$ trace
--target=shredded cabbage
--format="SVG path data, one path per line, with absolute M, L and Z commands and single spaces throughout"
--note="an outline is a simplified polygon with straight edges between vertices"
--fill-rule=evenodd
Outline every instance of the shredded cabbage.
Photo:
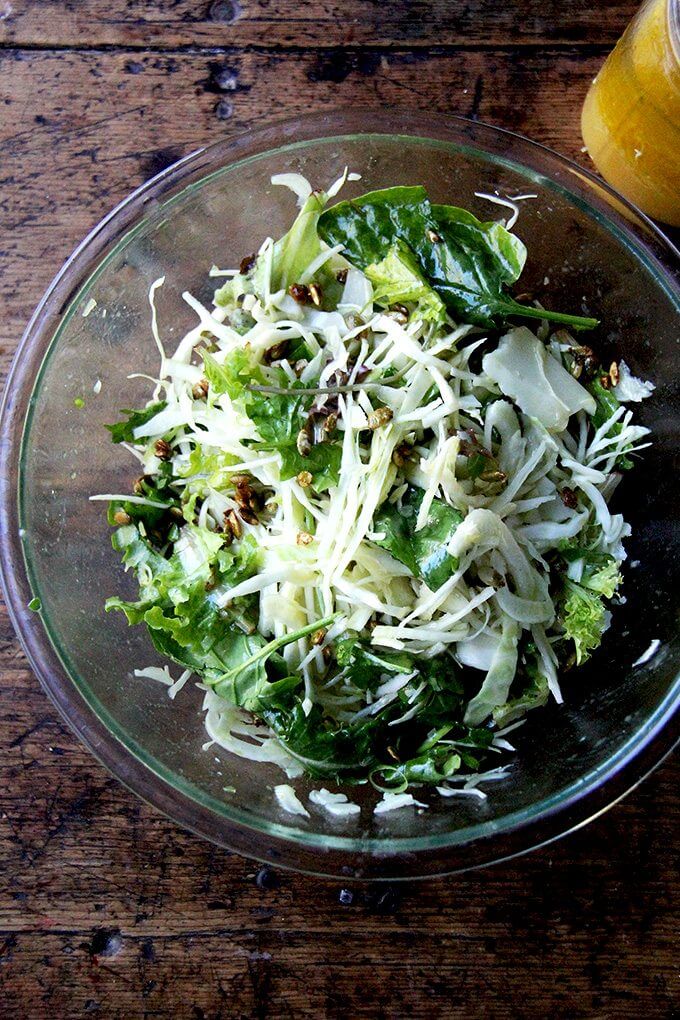
M 502 222 L 481 223 L 465 210 L 430 204 L 421 188 L 391 188 L 329 208 L 329 201 L 354 175 L 344 172 L 324 193 L 293 172 L 272 179 L 294 192 L 301 209 L 285 237 L 267 240 L 238 269 L 210 270 L 224 279 L 210 309 L 189 294 L 183 295 L 197 322 L 170 352 L 171 331 L 158 315 L 155 299 L 164 277 L 150 286 L 151 332 L 162 362 L 149 405 L 110 427 L 113 439 L 136 457 L 144 472 L 132 495 L 106 493 L 114 546 L 140 583 L 138 600 L 110 599 L 106 608 L 122 610 L 130 623 L 145 623 L 158 653 L 184 667 L 177 681 L 159 665 L 135 673 L 164 683 L 174 698 L 194 674 L 199 677 L 210 747 L 328 782 L 370 782 L 383 794 L 376 815 L 419 803 L 407 789 L 432 786 L 444 796 L 484 797 L 476 784 L 505 777 L 506 768 L 485 770 L 491 756 L 513 752 L 503 729 L 553 698 L 560 702 L 559 669 L 572 658 L 581 663 L 596 650 L 611 619 L 609 601 L 618 592 L 629 526 L 609 505 L 618 481 L 649 433 L 621 403 L 650 397 L 654 385 L 635 378 L 626 364 L 592 371 L 593 355 L 565 333 L 514 325 L 507 319 L 542 317 L 543 311 L 516 303 L 503 288 L 517 280 L 527 251 Z M 310 803 L 337 818 L 357 817 L 360 806 L 324 787 L 309 794 Z M 310 815 L 289 784 L 274 788 L 283 810 Z M 545 311 L 545 317 L 581 329 L 594 321 Z M 488 195 L 496 203 L 517 211 L 515 202 Z

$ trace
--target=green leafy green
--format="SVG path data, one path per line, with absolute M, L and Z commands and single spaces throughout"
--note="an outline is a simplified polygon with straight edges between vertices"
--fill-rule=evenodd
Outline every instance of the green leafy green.
M 321 214 L 318 223 L 319 235 L 330 245 L 342 244 L 347 258 L 362 270 L 383 261 L 396 241 L 404 242 L 416 258 L 424 277 L 444 301 L 449 309 L 463 321 L 486 327 L 500 324 L 510 316 L 546 319 L 567 324 L 575 329 L 590 328 L 597 324 L 596 320 L 521 305 L 504 292 L 503 287 L 517 279 L 523 267 L 526 252 L 523 243 L 498 223 L 482 223 L 467 211 L 451 206 L 431 205 L 423 187 L 395 187 L 368 193 L 356 199 L 339 203 Z
M 396 765 L 382 765 L 370 774 L 370 781 L 375 788 L 382 791 L 404 792 L 411 783 L 421 784 L 439 784 L 452 776 L 460 768 L 462 761 L 460 754 L 449 745 L 440 744 L 423 754 Z
M 366 275 L 373 284 L 373 300 L 385 306 L 397 303 L 416 303 L 416 315 L 427 321 L 442 322 L 446 313 L 444 302 L 427 282 L 413 253 L 405 242 L 398 238 L 382 261 L 368 265 L 365 270 Z
M 619 570 L 619 564 L 610 556 L 607 563 L 603 566 L 586 565 L 580 583 L 565 577 L 560 603 L 560 616 L 566 637 L 574 641 L 577 665 L 589 659 L 592 651 L 599 646 L 606 625 L 607 615 L 605 600 L 613 596 L 622 580 Z
M 378 650 L 361 640 L 358 634 L 349 631 L 335 642 L 336 661 L 346 677 L 360 690 L 375 690 L 386 675 L 412 672 L 414 668 L 414 658 L 406 653 L 394 653 Z
M 233 662 L 215 683 L 216 693 L 233 703 L 249 711 L 260 712 L 271 696 L 271 685 L 266 672 L 267 663 L 271 656 L 278 652 L 285 646 L 331 624 L 337 617 L 333 615 L 314 622 L 251 650 L 247 646 L 245 635 L 240 647 L 233 650 L 232 657 Z M 275 689 L 276 695 L 296 688 L 302 681 L 301 677 L 286 677 L 279 681 Z
M 318 220 L 325 203 L 325 195 L 313 192 L 305 202 L 289 231 L 274 244 L 271 271 L 271 291 L 287 288 L 298 281 L 308 266 L 321 250 L 317 228 Z M 266 254 L 259 257 L 255 273 L 263 272 L 266 264 Z
M 264 378 L 257 362 L 251 350 L 247 348 L 236 348 L 222 362 L 218 362 L 214 356 L 208 352 L 203 353 L 204 372 L 214 394 L 218 396 L 227 393 L 232 400 L 242 398 L 247 402 L 251 396 L 247 388 L 251 383 L 262 383 Z
M 546 704 L 549 697 L 549 687 L 547 678 L 533 661 L 524 666 L 527 677 L 526 685 L 517 696 L 509 699 L 505 704 L 497 706 L 493 711 L 493 720 L 499 728 L 504 727 L 525 715 L 528 711 Z
M 415 576 L 420 578 L 435 592 L 455 571 L 458 561 L 447 552 L 447 545 L 463 518 L 460 512 L 437 498 L 433 499 L 425 524 L 419 531 L 415 531 L 415 524 L 424 493 L 422 489 L 410 488 L 403 498 L 401 507 L 386 502 L 374 516 L 373 529 L 376 533 L 384 533 L 386 538 L 377 540 L 376 544 L 390 551 L 393 556 L 408 567 Z
M 209 587 L 219 583 L 232 586 L 253 575 L 259 567 L 259 552 L 253 538 L 247 537 L 228 548 L 223 546 L 223 536 L 188 523 L 182 530 L 182 539 L 175 543 L 172 554 L 165 559 L 133 524 L 118 529 L 112 537 L 113 546 L 122 554 L 124 564 L 135 570 L 140 580 L 139 598 L 135 601 L 126 601 L 114 596 L 106 601 L 106 609 L 123 611 L 130 624 L 146 623 L 156 649 L 181 664 L 216 679 L 235 664 L 234 654 L 251 655 L 266 642 L 255 631 L 254 615 L 248 603 L 237 599 L 229 611 L 220 610 L 207 596 Z M 244 644 L 243 624 L 249 628 L 248 641 Z
M 561 614 L 565 635 L 574 642 L 577 664 L 581 664 L 589 658 L 592 651 L 599 646 L 605 628 L 606 618 L 605 605 L 601 596 L 576 582 L 566 579 L 564 583 L 564 596 Z
M 217 395 L 225 392 L 234 400 L 238 400 L 255 425 L 260 436 L 259 449 L 279 451 L 282 459 L 281 472 L 282 481 L 294 477 L 304 470 L 312 474 L 314 488 L 323 492 L 338 482 L 342 451 L 340 441 L 333 439 L 313 444 L 305 457 L 300 453 L 297 444 L 298 437 L 313 399 L 312 395 L 291 393 L 290 381 L 283 371 L 274 371 L 276 380 L 285 393 L 262 393 L 248 387 L 262 384 L 264 380 L 261 369 L 248 350 L 236 349 L 220 364 L 209 354 L 204 355 L 206 377 Z
M 364 772 L 378 763 L 378 752 L 381 747 L 385 724 L 379 718 L 369 717 L 352 724 L 331 724 L 318 704 L 313 705 L 310 712 L 306 714 L 299 698 L 295 698 L 291 707 L 284 710 L 276 707 L 265 707 L 261 715 L 284 747 L 303 765 L 306 772 L 314 778 L 360 778 Z
M 158 401 L 141 410 L 122 409 L 120 413 L 127 416 L 126 420 L 105 426 L 110 432 L 114 443 L 128 442 L 135 443 L 134 430 L 148 422 L 167 406 L 166 401 Z

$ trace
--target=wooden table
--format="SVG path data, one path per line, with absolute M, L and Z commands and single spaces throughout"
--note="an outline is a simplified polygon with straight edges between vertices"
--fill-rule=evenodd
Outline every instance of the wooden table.
M 14 1018 L 263 1017 L 670 1017 L 679 992 L 676 940 L 678 878 L 674 853 L 678 766 L 668 762 L 631 797 L 579 834 L 528 857 L 464 877 L 399 887 L 341 889 L 341 885 L 283 873 L 260 873 L 257 865 L 205 844 L 140 803 L 105 772 L 62 724 L 28 669 L 5 613 L 0 618 L 0 1015 Z M 345 104 L 404 105 L 459 113 L 518 130 L 583 162 L 578 125 L 580 107 L 590 81 L 637 6 L 631 1 L 529 0 L 518 2 L 439 0 L 331 0 L 316 4 L 285 0 L 0 0 L 0 125 L 2 192 L 0 366 L 4 375 L 31 308 L 78 239 L 132 188 L 191 149 L 272 116 Z

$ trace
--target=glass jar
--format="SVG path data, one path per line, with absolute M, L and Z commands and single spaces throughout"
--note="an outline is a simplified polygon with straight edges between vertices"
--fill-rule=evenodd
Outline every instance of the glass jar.
M 672 225 L 680 226 L 680 0 L 647 0 L 633 20 L 593 82 L 583 107 L 581 124 L 584 143 L 594 163 L 606 180 L 649 215 Z

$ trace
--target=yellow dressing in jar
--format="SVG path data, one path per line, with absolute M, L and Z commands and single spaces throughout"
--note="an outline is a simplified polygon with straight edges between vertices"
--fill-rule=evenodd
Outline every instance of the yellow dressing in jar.
M 584 142 L 595 165 L 608 182 L 648 214 L 669 224 L 680 226 L 680 0 L 648 0 L 626 31 L 591 86 L 583 108 L 581 125 Z

